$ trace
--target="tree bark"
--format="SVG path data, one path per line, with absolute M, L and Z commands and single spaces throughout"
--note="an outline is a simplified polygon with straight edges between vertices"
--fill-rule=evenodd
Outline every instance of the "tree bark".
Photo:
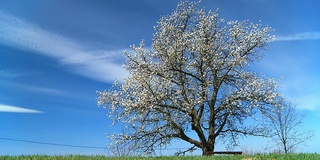
M 208 156 L 213 155 L 214 148 L 214 144 L 210 138 L 209 139 L 206 143 L 206 144 L 203 145 L 202 152 L 202 156 Z

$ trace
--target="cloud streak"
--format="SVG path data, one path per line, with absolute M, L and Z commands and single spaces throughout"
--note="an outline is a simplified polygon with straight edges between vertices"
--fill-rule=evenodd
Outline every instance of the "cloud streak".
M 1 85 L 2 85 L 13 90 L 19 90 L 26 91 L 32 93 L 45 94 L 57 96 L 72 98 L 78 98 L 78 96 L 76 96 L 74 92 L 67 91 L 59 89 L 47 87 L 38 86 L 26 84 L 10 81 L 0 81 Z
M 61 96 L 68 96 L 69 94 L 61 90 L 49 88 L 34 86 L 26 85 L 22 84 L 18 84 L 17 82 L 16 86 L 21 88 L 24 89 L 34 92 L 49 94 L 51 94 Z
M 12 70 L 0 70 L 0 77 L 7 78 L 15 78 L 20 77 L 26 75 L 28 74 L 26 73 L 21 73 L 23 72 L 20 73 L 16 71 Z
M 290 35 L 280 36 L 282 35 L 276 36 L 276 41 L 290 41 L 307 40 L 320 40 L 320 32 L 301 32 L 303 33 L 298 33 Z
M 24 108 L 20 107 L 7 105 L 1 104 L 0 105 L 0 112 L 4 112 L 19 113 L 43 113 L 43 112 L 36 110 Z
M 117 61 L 122 57 L 122 50 L 115 50 L 97 49 L 97 46 L 81 43 L 81 42 L 58 33 L 52 32 L 32 23 L 11 15 L 0 10 L 0 43 L 13 47 L 25 50 L 27 50 L 53 58 L 57 60 L 73 72 L 79 75 L 102 82 L 109 82 L 113 81 L 115 77 L 121 79 L 128 75 L 128 74 Z

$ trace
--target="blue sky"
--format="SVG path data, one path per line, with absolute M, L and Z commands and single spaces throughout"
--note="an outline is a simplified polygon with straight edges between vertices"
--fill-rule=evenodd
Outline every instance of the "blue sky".
M 18 139 L 42 142 L 87 146 L 104 147 L 108 145 L 107 133 L 117 132 L 120 128 L 109 128 L 111 122 L 106 115 L 108 110 L 96 107 L 96 91 L 110 88 L 114 78 L 120 79 L 128 74 L 120 67 L 123 62 L 122 51 L 129 48 L 133 44 L 139 44 L 141 39 L 145 39 L 146 44 L 150 46 L 154 27 L 161 15 L 168 15 L 176 7 L 178 0 L 83 0 L 30 0 L 26 1 L 16 0 L 0 0 L 0 149 L 0 155 L 39 154 L 107 154 L 104 149 L 96 149 L 56 146 L 18 142 L 1 139 Z M 316 0 L 301 1 L 293 0 L 202 0 L 201 6 L 209 10 L 215 10 L 219 7 L 219 15 L 227 20 L 249 20 L 257 24 L 261 20 L 263 25 L 268 25 L 275 29 L 276 41 L 271 43 L 262 61 L 253 65 L 252 69 L 280 80 L 281 86 L 279 90 L 289 99 L 296 103 L 299 111 L 307 113 L 302 129 L 315 129 L 317 134 L 309 144 L 309 147 L 303 147 L 298 151 L 309 152 L 320 152 L 318 145 L 320 141 L 319 125 L 317 121 L 320 117 L 320 61 L 320 12 L 318 8 L 320 2 Z M 248 138 L 242 142 L 241 146 L 254 150 L 263 148 L 266 142 L 262 139 L 258 145 L 255 138 Z M 175 147 L 184 146 L 177 143 Z M 224 149 L 221 144 L 220 150 Z

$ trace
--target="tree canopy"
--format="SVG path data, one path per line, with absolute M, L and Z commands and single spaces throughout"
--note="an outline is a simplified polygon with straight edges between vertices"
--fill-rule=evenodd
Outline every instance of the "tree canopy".
M 273 79 L 250 71 L 250 64 L 260 60 L 264 56 L 261 52 L 275 37 L 269 34 L 272 30 L 269 26 L 263 27 L 260 23 L 254 24 L 247 20 L 243 21 L 233 21 L 227 22 L 218 16 L 217 12 L 206 11 L 198 8 L 198 3 L 181 1 L 171 15 L 162 17 L 155 28 L 152 47 L 145 47 L 143 40 L 139 46 L 132 46 L 132 51 L 125 51 L 126 62 L 124 67 L 131 74 L 121 82 L 115 82 L 113 88 L 107 91 L 98 92 L 98 105 L 107 108 L 110 116 L 115 123 L 120 121 L 126 125 L 123 133 L 115 134 L 110 136 L 114 141 L 114 145 L 125 144 L 132 144 L 138 152 L 151 153 L 160 146 L 168 146 L 173 139 L 179 139 L 190 143 L 192 147 L 200 148 L 204 155 L 213 150 L 217 141 L 229 141 L 231 146 L 237 145 L 239 136 L 247 135 L 266 136 L 269 131 L 263 120 L 269 112 L 277 111 L 278 102 L 283 96 L 277 92 L 277 82 Z M 198 137 L 189 136 L 194 133 Z

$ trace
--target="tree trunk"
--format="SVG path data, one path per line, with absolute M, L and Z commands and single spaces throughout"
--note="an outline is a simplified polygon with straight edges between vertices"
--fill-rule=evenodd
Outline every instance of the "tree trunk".
M 206 145 L 203 146 L 202 151 L 202 156 L 209 156 L 214 155 L 214 151 L 213 153 L 214 149 L 214 144 L 213 146 L 211 142 L 207 142 Z
M 286 155 L 288 152 L 288 150 L 286 144 L 284 144 L 284 151 Z

